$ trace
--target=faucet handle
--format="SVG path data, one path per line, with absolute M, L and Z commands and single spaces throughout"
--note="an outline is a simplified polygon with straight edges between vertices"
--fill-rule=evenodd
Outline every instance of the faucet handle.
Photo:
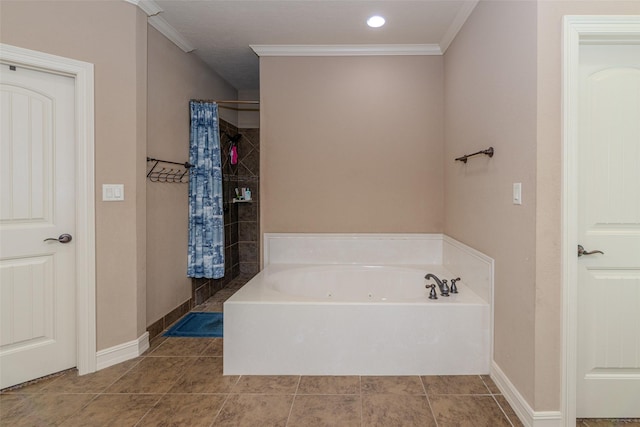
M 449 296 L 449 287 L 446 279 L 443 279 L 442 282 L 441 295 L 444 296 Z
M 435 289 L 435 284 L 430 284 L 432 285 L 425 285 L 426 288 L 430 288 L 429 299 L 438 299 Z
M 457 294 L 458 292 L 456 282 L 457 282 L 462 279 L 459 278 L 451 279 L 451 283 L 450 292 L 454 294 Z

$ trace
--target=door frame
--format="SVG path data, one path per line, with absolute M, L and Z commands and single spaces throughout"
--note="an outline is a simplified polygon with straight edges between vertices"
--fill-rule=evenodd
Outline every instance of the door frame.
M 94 65 L 89 63 L 0 43 L 0 59 L 7 63 L 40 71 L 68 76 L 74 79 L 75 118 L 74 123 L 75 147 L 76 151 L 75 160 L 76 229 L 74 239 L 76 246 L 75 272 L 76 300 L 77 368 L 80 375 L 95 372 L 97 364 L 96 335 L 95 220 L 94 151 Z
M 563 170 L 562 175 L 562 312 L 562 395 L 561 408 L 565 426 L 574 426 L 576 418 L 577 344 L 577 308 L 578 268 L 576 255 L 578 228 L 575 219 L 578 213 L 578 150 L 579 68 L 579 56 L 580 46 L 586 43 L 602 41 L 609 43 L 632 44 L 640 44 L 640 15 L 606 16 L 564 16 L 563 22 L 562 119 Z

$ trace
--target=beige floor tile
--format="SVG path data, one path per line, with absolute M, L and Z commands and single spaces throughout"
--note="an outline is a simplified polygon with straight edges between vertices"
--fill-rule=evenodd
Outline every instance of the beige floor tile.
M 24 425 L 33 426 L 57 425 L 79 410 L 93 399 L 97 395 L 89 394 L 33 394 L 25 398 L 19 405 L 15 406 L 6 412 L 3 410 L 0 416 L 1 425 L 14 426 Z
M 364 394 L 400 394 L 423 395 L 425 394 L 420 378 L 416 376 L 363 376 L 361 379 L 361 392 Z
M 493 381 L 489 375 L 482 375 L 481 377 L 486 386 L 492 394 L 501 394 L 500 390 Z
M 149 348 L 140 356 L 146 356 L 150 354 L 152 352 L 161 344 L 168 338 L 162 335 L 158 335 L 150 340 L 150 344 Z
M 578 419 L 576 423 L 577 427 L 640 427 L 640 419 L 605 419 L 587 418 L 585 419 Z
M 6 414 L 17 406 L 29 396 L 25 394 L 11 393 L 2 393 L 0 396 L 0 414 Z
M 169 356 L 179 356 L 183 357 L 192 356 L 197 356 L 201 355 L 211 342 L 212 338 L 195 338 L 173 337 L 167 337 L 167 339 L 163 342 L 154 350 L 147 355 L 150 357 L 155 357 L 160 356 L 164 357 Z
M 213 425 L 217 427 L 230 426 L 269 426 L 277 427 L 286 425 L 294 395 L 288 395 L 243 394 L 239 395 L 236 394 L 229 396 L 215 420 Z
M 437 395 L 433 396 L 429 395 L 431 407 L 439 427 L 459 426 L 460 427 L 511 427 L 510 423 L 495 401 L 492 396 L 474 395 Z
M 83 426 L 99 427 L 108 426 L 119 427 L 134 426 L 153 406 L 160 399 L 161 395 L 146 394 L 142 395 L 136 394 L 104 394 L 100 395 L 81 410 L 64 422 L 64 427 Z
M 55 393 L 100 393 L 119 379 L 134 366 L 141 362 L 142 358 L 135 358 L 87 375 L 79 376 L 76 369 L 67 372 L 56 381 L 47 386 L 43 391 Z
M 175 426 L 206 427 L 210 426 L 226 399 L 227 395 L 197 394 L 176 394 L 172 395 L 165 395 L 144 417 L 135 427 L 154 427 Z
M 26 394 L 27 393 L 41 393 L 45 389 L 50 386 L 68 372 L 73 370 L 67 370 L 44 377 L 32 380 L 3 390 L 2 392 L 7 394 L 14 393 Z
M 213 338 L 210 343 L 205 349 L 202 354 L 202 356 L 223 356 L 223 338 Z
M 522 427 L 523 425 L 519 419 L 515 412 L 504 397 L 503 395 L 494 395 L 494 397 L 513 425 L 515 427 Z
M 287 426 L 292 427 L 335 426 L 347 427 L 350 426 L 360 426 L 361 420 L 361 400 L 359 395 L 298 395 L 295 398 Z
M 456 394 L 490 394 L 490 392 L 479 375 L 470 375 L 468 376 L 421 376 L 426 391 L 429 396 L 433 395 Z
M 298 385 L 300 376 L 241 376 L 233 390 L 234 393 L 254 393 L 277 394 L 294 394 Z
M 517 427 L 522 425 L 489 376 L 426 377 L 290 376 L 223 376 L 222 371 L 223 338 L 176 338 L 156 337 L 145 357 L 122 363 L 90 375 L 78 377 L 75 370 L 33 382 L 0 394 L 0 425 L 23 426 L 37 426 L 61 423 L 72 426 L 161 426 L 167 425 L 204 426 L 285 426 L 312 426 L 316 425 L 345 426 L 432 426 L 438 421 L 438 427 L 461 426 L 510 426 L 509 420 Z M 223 300 L 242 286 L 232 281 L 227 290 L 204 304 L 209 311 L 221 311 Z M 640 427 L 640 423 L 630 423 L 619 420 L 585 420 L 581 427 Z
M 136 365 L 105 391 L 109 393 L 164 393 L 169 390 L 181 375 L 186 367 L 194 361 L 194 358 L 172 357 L 145 357 L 141 362 Z
M 360 378 L 357 376 L 302 376 L 298 387 L 297 394 L 360 394 Z
M 222 368 L 223 362 L 221 357 L 201 357 L 194 359 L 193 363 L 186 367 L 180 377 L 169 390 L 169 393 L 229 393 L 238 380 L 239 376 L 223 376 Z
M 374 394 L 372 395 L 362 395 L 362 426 L 398 426 L 407 427 L 416 426 L 425 427 L 436 426 L 435 420 L 432 413 L 426 396 L 412 395 L 396 395 Z

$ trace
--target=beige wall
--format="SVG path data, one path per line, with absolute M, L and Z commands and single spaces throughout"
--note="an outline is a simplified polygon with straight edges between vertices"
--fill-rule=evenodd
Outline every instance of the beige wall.
M 249 105 L 238 105 L 237 108 L 248 110 L 243 112 L 238 112 L 238 122 L 237 127 L 244 129 L 256 129 L 260 127 L 259 117 L 260 119 L 259 105 L 247 104 Z M 260 99 L 260 90 L 240 90 L 238 93 L 238 99 L 241 100 L 254 101 Z
M 93 63 L 95 67 L 95 133 L 97 292 L 97 350 L 137 339 L 145 330 L 145 225 L 144 208 L 145 204 L 144 157 L 146 138 L 146 69 L 145 65 L 146 17 L 138 8 L 124 2 L 78 1 L 1 1 L 0 41 L 4 43 Z M 125 202 L 101 202 L 101 186 L 105 183 L 121 183 L 125 185 Z
M 137 20 L 136 31 L 136 68 L 137 72 L 136 99 L 136 134 L 138 143 L 136 145 L 136 187 L 137 191 L 136 204 L 136 234 L 137 254 L 136 265 L 137 275 L 136 279 L 137 289 L 136 297 L 138 302 L 136 315 L 138 337 L 146 331 L 146 294 L 147 290 L 146 261 L 147 254 L 146 241 L 147 232 L 146 215 L 146 176 L 140 172 L 139 165 L 146 163 L 147 124 L 147 62 L 146 58 L 147 40 L 147 16 L 136 11 Z
M 561 1 L 518 2 L 482 1 L 445 55 L 445 130 L 446 136 L 445 161 L 464 152 L 475 151 L 478 138 L 497 149 L 492 161 L 470 160 L 467 167 L 445 168 L 445 232 L 496 258 L 496 314 L 494 359 L 535 411 L 560 410 L 562 329 L 561 296 L 561 191 L 562 165 L 561 112 L 562 15 L 623 14 L 640 14 L 640 3 L 632 1 Z M 510 205 L 512 182 L 523 182 L 523 206 Z
M 262 58 L 262 231 L 369 232 L 444 232 L 496 258 L 496 361 L 535 410 L 557 410 L 560 406 L 561 291 L 560 236 L 561 126 L 561 20 L 563 14 L 640 14 L 640 3 L 633 1 L 577 1 L 481 2 L 443 59 L 438 57 Z M 188 113 L 183 104 L 191 97 L 232 97 L 231 88 L 213 78 L 191 56 L 187 57 L 150 28 L 148 37 L 149 59 L 146 63 L 147 26 L 145 16 L 135 6 L 119 1 L 1 1 L 0 6 L 0 42 L 95 63 L 97 291 L 98 350 L 136 339 L 155 316 L 187 296 L 181 281 L 178 289 L 161 282 L 164 263 L 173 263 L 170 274 L 185 270 L 159 235 L 186 218 L 186 186 L 152 186 L 145 181 L 145 154 L 183 159 L 188 149 L 180 143 L 188 129 Z M 100 201 L 102 183 L 125 183 L 126 200 L 117 204 Z M 494 159 L 471 159 L 466 167 L 451 159 L 490 145 L 497 149 Z M 511 183 L 523 182 L 523 206 L 511 205 Z M 162 211 L 164 197 L 172 201 L 170 210 Z M 187 240 L 178 226 L 174 238 Z M 448 139 L 443 149 L 443 125 Z
M 261 231 L 266 232 L 443 232 L 443 191 L 442 56 L 387 57 L 262 57 L 260 63 L 261 93 Z
M 640 1 L 576 1 L 540 1 L 538 5 L 537 63 L 538 79 L 537 113 L 538 119 L 537 167 L 536 260 L 536 321 L 535 406 L 536 410 L 558 409 L 561 372 L 561 328 L 562 324 L 561 309 L 561 190 L 562 168 L 561 103 L 562 77 L 562 15 L 618 15 L 631 14 L 640 15 Z
M 489 2 L 479 4 L 445 55 L 445 233 L 495 258 L 495 302 L 494 359 L 528 402 L 534 405 L 535 324 L 536 136 L 536 3 L 527 1 L 513 2 Z M 467 164 L 453 161 L 456 157 L 490 147 L 494 146 L 495 154 L 491 159 L 485 156 L 470 159 Z M 523 205 L 512 205 L 512 183 L 522 183 Z
M 237 99 L 237 92 L 193 54 L 186 54 L 153 28 L 148 26 L 148 138 L 147 153 L 151 157 L 180 162 L 189 161 L 189 99 Z M 147 182 L 147 298 L 146 325 L 152 324 L 191 297 L 191 279 L 186 277 L 188 226 L 188 184 L 167 184 Z M 237 124 L 237 112 L 227 109 L 220 109 L 220 117 L 233 124 Z

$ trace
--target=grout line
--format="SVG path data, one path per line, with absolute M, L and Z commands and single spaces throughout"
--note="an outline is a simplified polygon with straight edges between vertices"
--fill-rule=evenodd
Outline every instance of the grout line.
M 125 371 L 122 375 L 118 376 L 115 380 L 108 385 L 102 390 L 101 394 L 103 394 L 112 386 L 118 381 L 124 377 L 127 374 L 135 367 L 139 365 L 146 356 L 139 356 L 140 360 L 139 360 L 135 363 L 133 363 L 131 367 Z M 120 362 L 123 363 L 125 362 Z
M 90 399 L 76 411 L 70 414 L 66 417 L 64 419 L 60 420 L 60 424 L 61 424 L 69 420 L 89 405 L 97 399 L 103 393 L 96 393 L 93 398 Z
M 485 386 L 491 395 L 495 394 L 497 394 L 493 392 L 487 383 L 484 379 L 482 375 L 479 375 L 480 378 L 482 382 Z M 500 394 L 502 393 L 497 393 Z
M 313 396 L 326 396 L 345 397 L 356 397 L 361 395 L 357 393 L 310 393 L 308 394 L 297 394 L 296 396 L 304 397 Z
M 220 415 L 221 412 L 224 407 L 229 399 L 235 387 L 240 381 L 241 374 L 240 376 L 239 374 L 237 379 L 236 377 L 236 382 L 232 384 L 229 388 L 229 392 L 227 392 L 223 402 L 222 403 L 222 404 L 216 413 L 216 415 L 211 421 L 211 425 L 208 427 L 213 427 L 216 423 L 216 421 Z
M 473 396 L 471 397 L 478 396 L 486 397 L 489 396 L 498 396 L 490 393 L 431 393 L 435 396 Z
M 103 391 L 95 392 L 89 392 L 67 393 L 60 393 L 50 392 L 46 390 L 45 391 L 46 394 L 82 394 L 80 395 L 89 394 L 94 394 L 93 398 L 90 399 L 83 405 L 77 410 L 60 421 L 64 422 L 70 419 L 92 403 L 99 397 L 106 394 L 111 394 L 105 391 L 114 384 L 142 361 L 140 360 L 135 363 L 121 375 L 117 377 L 114 381 L 110 383 L 101 390 Z
M 168 393 L 168 391 L 167 391 L 159 397 L 157 401 L 150 407 L 134 425 L 134 427 L 138 426 L 143 419 L 159 404 L 163 397 L 167 395 Z M 140 395 L 142 393 L 136 393 L 136 395 Z
M 298 377 L 298 381 L 296 385 L 296 388 L 294 392 L 294 395 L 297 395 L 298 393 L 299 388 L 301 381 L 302 375 L 299 375 Z
M 230 390 L 226 395 L 224 400 L 222 404 L 213 418 L 212 422 L 209 427 L 213 427 L 215 425 L 217 418 L 220 414 L 227 403 L 228 400 L 232 393 L 233 388 L 236 386 L 239 381 L 241 376 L 238 376 L 235 383 L 231 385 Z
M 52 380 L 49 382 L 54 383 L 64 376 L 69 372 L 78 369 L 74 367 L 57 372 L 37 378 L 21 383 L 10 386 L 0 390 L 0 394 L 6 394 L 21 393 L 17 391 L 26 387 L 28 387 L 48 380 Z M 45 386 L 40 392 L 33 392 L 34 394 L 41 393 L 49 388 L 51 385 L 50 383 L 49 386 Z
M 211 427 L 215 426 L 217 417 L 218 417 L 227 401 L 229 396 L 229 394 L 227 394 L 222 404 L 218 410 L 213 418 L 209 427 Z
M 432 419 L 433 419 L 436 426 L 437 427 L 438 427 L 438 422 L 428 394 L 426 388 L 424 381 L 422 377 L 423 376 L 418 376 L 422 385 L 429 408 L 432 415 Z
M 494 401 L 498 406 L 511 426 L 514 427 L 514 425 L 510 418 L 506 413 L 504 409 L 497 400 L 494 394 L 492 397 Z
M 360 408 L 360 425 L 362 426 L 364 422 L 364 406 L 362 390 L 362 376 L 359 376 L 359 390 Z
M 300 375 L 299 377 L 298 375 L 298 380 L 295 391 L 294 392 L 290 408 L 285 425 L 285 427 L 289 424 L 290 419 L 293 409 L 293 407 L 297 397 L 302 375 Z
M 163 396 L 169 392 L 163 393 L 162 393 L 150 391 L 148 392 L 109 392 L 101 393 L 101 395 L 112 396 L 127 396 L 125 395 L 134 396 L 145 396 L 150 395 L 154 396 L 161 395 Z M 191 394 L 189 393 L 170 393 L 171 395 L 176 394 Z M 206 394 L 204 393 L 192 393 L 195 394 Z

